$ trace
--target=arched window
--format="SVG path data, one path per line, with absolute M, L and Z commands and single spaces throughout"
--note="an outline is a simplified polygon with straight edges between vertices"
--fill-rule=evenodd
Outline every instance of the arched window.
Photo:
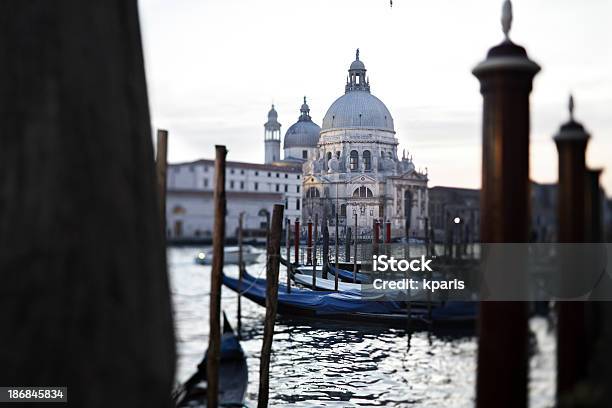
M 363 158 L 365 170 L 367 171 L 371 170 L 371 154 L 369 150 L 365 150 L 363 153 Z
M 372 191 L 368 188 L 364 186 L 358 187 L 360 188 L 355 189 L 353 193 L 353 197 L 358 197 L 362 198 L 369 197 L 373 197 L 373 195 Z
M 357 171 L 358 169 L 359 160 L 358 156 L 359 156 L 358 152 L 356 150 L 352 150 L 350 153 L 349 166 L 351 171 Z
M 316 198 L 320 197 L 320 193 L 319 190 L 315 187 L 311 187 L 307 190 L 306 195 L 306 197 L 309 198 Z
M 329 152 L 327 154 L 327 161 L 331 160 L 332 156 L 332 154 L 333 153 Z

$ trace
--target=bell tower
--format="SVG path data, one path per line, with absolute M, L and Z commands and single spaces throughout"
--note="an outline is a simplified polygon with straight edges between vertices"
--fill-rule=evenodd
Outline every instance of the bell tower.
M 271 110 L 268 113 L 268 121 L 264 125 L 265 130 L 264 134 L 265 148 L 265 163 L 269 164 L 273 162 L 281 160 L 280 153 L 280 131 L 281 125 L 278 121 L 278 114 L 272 104 Z

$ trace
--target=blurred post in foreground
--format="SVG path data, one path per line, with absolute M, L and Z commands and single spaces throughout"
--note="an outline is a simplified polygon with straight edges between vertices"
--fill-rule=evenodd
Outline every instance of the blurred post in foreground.
M 588 141 L 590 137 L 582 125 L 574 120 L 574 99 L 570 96 L 569 104 L 570 120 L 564 124 L 554 138 L 557 147 L 559 159 L 558 212 L 558 239 L 560 243 L 586 243 L 586 223 L 592 220 L 587 220 L 586 197 L 587 189 L 585 184 L 587 176 L 585 154 Z M 576 386 L 587 374 L 588 359 L 586 335 L 586 310 L 585 303 L 580 301 L 559 301 L 557 309 L 558 313 L 557 330 L 557 403 L 561 404 L 564 396 L 573 392 Z M 580 286 L 574 278 L 586 282 L 582 277 L 591 271 L 574 270 L 575 260 L 569 254 L 567 262 L 561 262 L 561 286 L 564 292 L 573 292 Z M 575 275 L 579 271 L 581 276 Z
M 0 351 L 0 385 L 67 385 L 71 407 L 148 406 L 169 408 L 175 363 L 175 346 L 164 242 L 156 185 L 154 155 L 136 0 L 117 2 L 89 2 L 69 1 L 39 2 L 1 2 L 2 28 L 0 51 L 3 63 L 0 69 L 0 145 L 0 272 L 0 324 L 3 342 Z
M 507 0 L 503 5 L 502 22 L 505 39 L 502 43 L 490 49 L 486 58 L 472 72 L 479 79 L 484 102 L 483 118 L 481 220 L 481 239 L 483 243 L 527 243 L 529 238 L 529 144 L 530 122 L 529 96 L 532 89 L 532 80 L 541 68 L 529 59 L 524 48 L 513 43 L 508 37 L 512 20 L 512 4 Z M 480 303 L 478 364 L 476 401 L 477 407 L 518 408 L 527 407 L 528 356 L 527 302 L 506 302 L 486 301 Z M 518 288 L 525 280 L 526 270 L 517 270 L 515 276 L 509 277 Z

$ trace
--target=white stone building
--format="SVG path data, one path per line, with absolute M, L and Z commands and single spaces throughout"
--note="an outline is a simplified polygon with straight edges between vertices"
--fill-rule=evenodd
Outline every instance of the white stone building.
M 240 213 L 244 211 L 244 228 L 252 235 L 256 234 L 263 235 L 266 222 L 265 212 L 270 213 L 274 204 L 285 204 L 285 218 L 289 217 L 293 220 L 300 216 L 301 200 L 301 165 L 292 163 L 257 164 L 227 161 L 226 166 L 226 194 L 227 202 L 226 237 L 236 237 Z M 211 238 L 214 218 L 213 195 L 215 172 L 213 160 L 200 160 L 192 162 L 173 164 L 169 166 L 167 174 L 167 236 L 173 240 L 203 240 Z
M 394 236 L 404 233 L 407 219 L 410 236 L 424 236 L 425 219 L 428 214 L 428 174 L 416 170 L 411 158 L 405 156 L 400 159 L 397 153 L 398 142 L 391 114 L 383 102 L 370 93 L 370 85 L 365 66 L 360 59 L 358 50 L 356 59 L 350 66 L 344 94 L 331 105 L 324 118 L 315 154 L 305 163 L 303 184 L 304 200 L 302 215 L 304 222 L 318 214 L 320 220 L 325 206 L 332 225 L 338 210 L 340 225 L 352 225 L 354 213 L 358 215 L 359 233 L 370 232 L 374 219 L 391 221 Z

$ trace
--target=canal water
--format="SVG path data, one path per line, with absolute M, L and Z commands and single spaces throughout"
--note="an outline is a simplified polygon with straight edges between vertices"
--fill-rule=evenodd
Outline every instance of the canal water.
M 270 405 L 298 407 L 357 407 L 380 406 L 423 407 L 474 407 L 475 374 L 477 343 L 474 336 L 437 336 L 422 332 L 413 333 L 409 338 L 404 330 L 363 326 L 351 322 L 341 323 L 304 321 L 279 318 L 276 323 L 270 372 Z M 195 264 L 194 259 L 200 248 L 168 248 L 168 261 L 174 308 L 177 343 L 177 381 L 183 381 L 191 375 L 202 358 L 208 343 L 208 312 L 210 285 L 210 267 Z M 530 407 L 552 407 L 554 403 L 555 381 L 555 341 L 548 322 L 542 318 L 533 318 L 530 323 L 533 334 L 530 380 Z M 248 358 L 249 378 L 247 405 L 256 407 L 259 372 L 259 358 L 262 340 L 265 309 L 243 298 L 242 305 L 243 347 Z M 222 307 L 235 328 L 237 293 L 223 287 Z M 265 264 L 259 263 L 247 267 L 251 274 L 265 277 Z M 226 273 L 237 276 L 237 266 L 227 266 Z

